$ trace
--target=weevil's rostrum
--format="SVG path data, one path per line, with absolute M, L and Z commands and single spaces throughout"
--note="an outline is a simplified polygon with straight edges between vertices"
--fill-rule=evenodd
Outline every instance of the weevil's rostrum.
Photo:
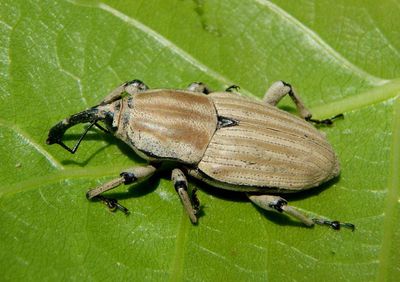
M 247 98 L 229 91 L 235 86 L 230 87 L 224 92 L 213 92 L 202 83 L 192 83 L 187 90 L 158 89 L 151 90 L 138 79 L 123 84 L 117 88 L 98 105 L 61 121 L 50 130 L 47 144 L 57 143 L 74 153 L 87 132 L 94 125 L 105 131 L 110 132 L 126 143 L 139 155 L 148 160 L 148 165 L 141 167 L 134 167 L 121 172 L 119 177 L 87 192 L 87 199 L 96 198 L 104 202 L 112 209 L 128 210 L 115 200 L 104 197 L 103 193 L 120 185 L 135 183 L 151 177 L 165 160 L 173 164 L 172 181 L 191 221 L 196 224 L 200 204 L 195 192 L 189 189 L 186 178 L 188 175 L 219 188 L 244 192 L 253 203 L 266 210 L 284 212 L 298 219 L 308 226 L 316 224 L 326 224 L 337 230 L 342 226 L 354 229 L 354 225 L 320 218 L 309 218 L 275 193 L 292 193 L 315 187 L 339 175 L 340 170 L 338 160 L 333 149 L 323 134 L 316 129 L 311 123 L 331 124 L 333 119 L 317 120 L 311 118 L 311 114 L 290 85 L 281 81 L 275 82 L 266 93 L 263 101 Z M 72 150 L 62 142 L 62 137 L 68 128 L 79 123 L 91 123 Z M 287 94 L 292 98 L 299 112 L 300 118 L 277 108 L 276 104 Z M 99 122 L 104 123 L 106 130 Z

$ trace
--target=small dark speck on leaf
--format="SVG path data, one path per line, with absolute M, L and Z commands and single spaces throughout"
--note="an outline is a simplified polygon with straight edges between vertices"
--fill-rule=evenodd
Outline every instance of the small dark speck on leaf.
M 200 20 L 201 25 L 203 29 L 204 30 L 209 33 L 213 34 L 214 36 L 221 37 L 221 33 L 217 27 L 213 27 L 215 26 L 209 24 L 206 19 L 204 9 L 205 0 L 193 0 L 195 6 L 194 10 L 198 16 Z

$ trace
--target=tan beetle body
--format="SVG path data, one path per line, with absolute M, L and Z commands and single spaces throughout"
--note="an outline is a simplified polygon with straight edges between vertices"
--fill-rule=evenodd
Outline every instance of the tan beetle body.
M 129 184 L 147 179 L 153 175 L 164 160 L 174 164 L 171 177 L 175 188 L 192 222 L 196 224 L 200 205 L 194 190 L 189 190 L 185 174 L 220 188 L 244 192 L 253 203 L 264 209 L 287 213 L 309 226 L 316 224 L 326 224 L 335 229 L 345 226 L 353 229 L 355 225 L 320 219 L 311 219 L 295 208 L 288 205 L 286 200 L 278 196 L 268 194 L 291 193 L 315 187 L 339 175 L 340 169 L 337 157 L 324 135 L 308 122 L 331 124 L 331 119 L 321 121 L 312 119 L 310 113 L 289 84 L 281 81 L 274 84 L 267 92 L 262 102 L 228 92 L 233 86 L 222 92 L 211 92 L 203 83 L 192 83 L 188 90 L 156 89 L 151 91 L 141 81 L 135 80 L 123 84 L 106 97 L 99 105 L 66 118 L 50 129 L 47 144 L 58 143 L 73 154 L 88 130 L 94 125 L 113 134 L 126 143 L 139 155 L 149 161 L 148 166 L 136 167 L 123 171 L 119 177 L 87 192 L 87 199 L 100 199 L 113 209 L 118 208 L 127 213 L 126 208 L 117 203 L 114 199 L 105 198 L 101 194 L 122 184 Z M 62 142 L 62 137 L 70 126 L 89 121 L 90 125 L 72 150 Z M 302 119 L 277 108 L 276 105 L 287 93 L 294 101 Z M 100 121 L 106 125 L 107 130 L 100 125 Z
M 294 192 L 317 186 L 339 174 L 339 164 L 334 152 L 324 136 L 310 124 L 286 112 L 258 101 L 227 92 L 217 92 L 206 95 L 187 91 L 162 89 L 142 92 L 115 102 L 121 104 L 120 111 L 114 113 L 118 123 L 115 135 L 124 141 L 143 157 L 150 160 L 170 159 L 185 165 L 190 175 L 222 188 L 245 191 L 259 191 L 265 189 L 279 190 L 281 192 Z M 218 115 L 238 121 L 238 125 L 218 128 Z

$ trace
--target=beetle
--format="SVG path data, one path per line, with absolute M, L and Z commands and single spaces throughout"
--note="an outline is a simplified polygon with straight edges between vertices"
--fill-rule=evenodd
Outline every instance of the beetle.
M 340 172 L 340 166 L 336 154 L 324 135 L 315 128 L 314 124 L 330 125 L 334 119 L 342 115 L 323 120 L 314 119 L 292 86 L 284 81 L 277 81 L 270 87 L 261 101 L 242 96 L 238 93 L 231 93 L 239 87 L 233 85 L 222 92 L 213 92 L 202 82 L 193 82 L 186 90 L 164 89 L 150 90 L 141 80 L 132 80 L 119 86 L 95 106 L 73 115 L 61 121 L 50 129 L 46 144 L 58 144 L 70 152 L 75 153 L 87 132 L 94 126 L 112 134 L 127 144 L 141 157 L 148 161 L 147 165 L 128 169 L 121 172 L 119 177 L 86 192 L 87 200 L 97 199 L 102 201 L 112 210 L 119 209 L 126 213 L 130 211 L 115 200 L 101 194 L 123 184 L 127 185 L 145 180 L 152 176 L 164 162 L 172 162 L 171 177 L 176 191 L 192 223 L 197 224 L 200 205 L 195 190 L 188 190 L 187 175 L 213 186 L 222 189 L 244 192 L 254 204 L 267 211 L 284 212 L 309 226 L 316 224 L 327 225 L 337 230 L 342 226 L 354 230 L 354 224 L 309 217 L 288 203 L 280 194 L 298 192 L 315 187 L 338 176 Z M 61 139 L 70 127 L 80 123 L 90 123 L 73 148 L 69 148 Z M 276 107 L 278 103 L 285 95 L 289 95 L 298 110 L 300 117 L 295 116 Z

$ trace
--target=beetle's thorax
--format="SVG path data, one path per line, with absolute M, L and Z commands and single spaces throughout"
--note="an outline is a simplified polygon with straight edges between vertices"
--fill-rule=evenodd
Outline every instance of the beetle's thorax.
M 103 121 L 106 126 L 108 130 L 114 133 L 118 130 L 119 124 L 119 119 L 121 103 L 121 99 L 116 101 L 108 104 L 100 105 L 97 106 L 92 108 L 92 109 L 96 110 L 96 115 L 97 119 Z
M 113 109 L 114 114 L 113 121 L 116 136 L 124 141 L 134 149 L 140 155 L 149 159 L 167 159 L 189 164 L 195 164 L 200 161 L 217 127 L 217 114 L 213 102 L 208 96 L 186 91 L 170 90 L 153 90 L 135 94 L 124 98 L 120 100 L 120 104 L 114 102 Z

